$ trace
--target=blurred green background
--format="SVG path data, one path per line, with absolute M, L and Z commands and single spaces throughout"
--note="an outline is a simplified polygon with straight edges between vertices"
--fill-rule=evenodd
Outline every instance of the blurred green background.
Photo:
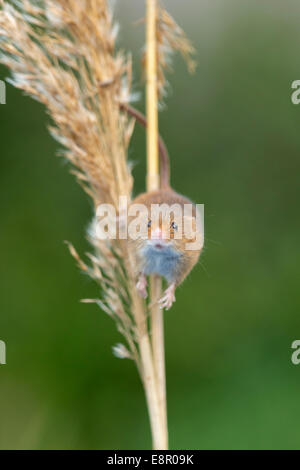
M 175 188 L 205 206 L 206 247 L 201 262 L 178 292 L 175 307 L 165 314 L 168 399 L 170 446 L 176 449 L 300 449 L 300 367 L 291 363 L 291 342 L 300 338 L 299 275 L 299 233 L 300 108 L 291 103 L 291 82 L 300 78 L 300 6 L 297 0 L 262 2 L 258 0 L 165 0 L 164 4 L 185 30 L 198 50 L 198 69 L 194 76 L 189 76 L 181 59 L 175 59 L 169 98 L 160 118 L 160 129 L 168 145 L 172 162 L 172 181 Z M 0 230 L 0 338 L 7 343 L 7 365 L 0 366 L 0 449 L 141 449 L 151 447 L 150 433 L 142 388 L 133 363 L 113 358 L 110 347 L 121 339 L 111 320 L 95 306 L 79 304 L 80 298 L 97 297 L 97 287 L 78 270 L 63 241 L 71 240 L 80 252 L 86 251 L 85 230 L 92 216 L 91 203 L 71 176 L 64 161 L 54 156 L 58 147 L 46 130 L 47 119 L 43 107 L 7 85 L 7 105 L 1 105 Z M 135 88 L 140 89 L 139 60 L 143 43 L 143 25 L 133 25 L 143 14 L 143 1 L 123 0 L 117 4 L 116 14 L 121 24 L 119 44 L 133 51 L 135 60 Z M 145 132 L 137 127 L 130 150 L 130 159 L 135 162 L 136 193 L 143 189 L 145 169 Z M 9 74 L 1 67 L 0 79 Z

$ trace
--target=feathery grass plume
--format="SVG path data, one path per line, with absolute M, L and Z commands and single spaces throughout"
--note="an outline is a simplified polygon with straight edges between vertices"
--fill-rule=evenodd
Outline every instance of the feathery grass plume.
M 2 50 L 1 62 L 8 66 L 14 74 L 11 83 L 44 104 L 55 124 L 51 129 L 52 134 L 66 149 L 64 154 L 77 169 L 76 174 L 79 180 L 96 204 L 104 201 L 116 204 L 119 192 L 127 196 L 131 193 L 132 181 L 126 161 L 126 150 L 132 130 L 131 124 L 127 122 L 125 117 L 119 114 L 118 99 L 128 100 L 131 76 L 131 62 L 121 54 L 114 54 L 116 30 L 105 1 L 81 0 L 47 0 L 43 1 L 13 0 L 9 3 L 1 0 L 2 9 L 0 19 L 1 50 Z M 115 184 L 109 184 L 112 176 Z
M 173 18 L 158 2 L 157 6 L 156 27 L 157 60 L 158 65 L 157 70 L 158 96 L 161 104 L 167 93 L 168 83 L 166 77 L 166 72 L 172 72 L 172 56 L 175 52 L 179 52 L 185 60 L 189 72 L 194 73 L 196 66 L 196 62 L 193 57 L 195 53 L 195 49 L 183 30 L 176 22 Z M 143 68 L 145 68 L 146 59 L 146 55 L 144 52 L 142 60 Z
M 120 113 L 119 101 L 129 101 L 131 74 L 131 61 L 120 53 L 115 53 L 116 28 L 113 23 L 112 15 L 105 0 L 48 0 L 42 1 L 14 0 L 10 3 L 1 1 L 0 22 L 0 45 L 2 53 L 0 60 L 12 71 L 11 83 L 45 105 L 54 123 L 50 129 L 51 133 L 64 148 L 63 154 L 73 165 L 73 172 L 93 201 L 96 209 L 99 203 L 109 203 L 117 207 L 119 196 L 125 196 L 130 200 L 132 179 L 127 161 L 127 150 L 134 124 Z M 103 299 L 96 302 L 117 321 L 119 331 L 124 335 L 139 366 L 139 359 L 135 344 L 136 340 L 135 325 L 129 311 L 131 300 L 126 287 L 126 262 L 129 270 L 127 247 L 124 243 L 101 241 L 92 235 L 90 239 L 94 247 L 95 255 L 89 254 L 90 266 L 81 261 L 74 248 L 70 244 L 70 250 L 82 269 L 101 285 Z

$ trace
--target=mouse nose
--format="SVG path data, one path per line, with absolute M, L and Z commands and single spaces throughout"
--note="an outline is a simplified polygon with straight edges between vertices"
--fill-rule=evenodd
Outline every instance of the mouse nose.
M 157 228 L 151 232 L 151 239 L 156 240 L 162 240 L 163 238 L 163 233 L 161 229 L 159 228 Z

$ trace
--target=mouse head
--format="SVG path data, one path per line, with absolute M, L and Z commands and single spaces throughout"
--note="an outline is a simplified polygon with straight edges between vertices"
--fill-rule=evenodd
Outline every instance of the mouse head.
M 140 213 L 136 221 L 138 223 L 134 227 L 138 229 L 134 239 L 143 246 L 146 244 L 158 251 L 172 248 L 179 251 L 183 251 L 187 249 L 188 244 L 192 244 L 196 241 L 197 235 L 196 213 L 194 207 L 187 215 L 184 211 L 182 206 L 174 203 L 171 207 L 166 204 L 151 204 L 151 208 L 147 207 L 140 211 Z

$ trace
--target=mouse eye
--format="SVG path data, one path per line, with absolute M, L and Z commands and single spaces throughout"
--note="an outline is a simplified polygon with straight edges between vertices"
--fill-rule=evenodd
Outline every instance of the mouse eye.
M 151 220 L 149 220 L 147 224 L 148 229 L 151 225 Z
M 177 224 L 174 222 L 171 223 L 171 228 L 175 230 L 179 229 L 178 228 Z

